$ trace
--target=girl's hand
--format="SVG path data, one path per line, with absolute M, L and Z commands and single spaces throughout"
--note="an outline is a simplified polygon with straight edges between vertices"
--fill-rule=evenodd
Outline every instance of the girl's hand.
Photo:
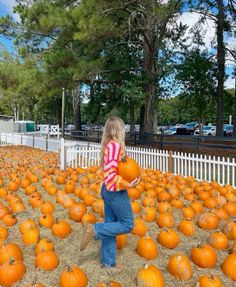
M 133 181 L 129 183 L 129 188 L 135 187 L 140 181 L 140 177 L 137 178 L 133 180 Z

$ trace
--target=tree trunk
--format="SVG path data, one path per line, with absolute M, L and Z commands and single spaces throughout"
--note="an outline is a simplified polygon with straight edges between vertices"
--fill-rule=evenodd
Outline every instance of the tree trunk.
M 72 90 L 72 98 L 73 110 L 74 120 L 75 130 L 81 130 L 81 118 L 80 99 L 80 84 L 76 84 L 76 85 Z
M 130 108 L 130 135 L 134 135 L 135 133 L 135 109 L 133 104 L 131 101 Z
M 145 107 L 143 104 L 140 108 L 140 113 L 139 126 L 140 124 L 139 133 L 139 138 L 141 142 L 143 138 L 143 133 L 144 119 Z
M 145 103 L 144 124 L 143 129 L 144 133 L 148 133 L 153 134 L 155 129 L 155 110 L 156 94 L 157 96 L 156 89 L 156 85 L 155 81 L 156 75 L 156 64 L 155 66 L 156 59 L 155 55 L 156 55 L 154 47 L 152 47 L 152 31 L 149 23 L 149 19 L 146 19 L 146 26 L 145 24 L 146 29 L 144 31 L 143 56 L 144 83 Z
M 234 124 L 233 131 L 233 136 L 236 137 L 236 68 L 235 66 L 235 71 L 234 73 L 235 77 L 234 81 L 235 79 L 235 83 L 234 96 L 234 108 L 233 123 Z
M 223 99 L 224 87 L 225 65 L 225 60 L 224 41 L 223 37 L 224 27 L 224 17 L 225 19 L 224 11 L 224 7 L 223 0 L 217 0 L 218 7 L 217 24 L 217 59 L 218 75 L 217 96 L 217 107 L 216 128 L 216 135 L 219 136 L 223 136 L 223 132 L 224 110 L 224 104 Z

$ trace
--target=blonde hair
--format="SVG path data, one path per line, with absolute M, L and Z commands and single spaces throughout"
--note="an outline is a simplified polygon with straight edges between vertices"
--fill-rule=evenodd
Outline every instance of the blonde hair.
M 119 143 L 120 143 L 125 155 L 125 127 L 124 123 L 122 119 L 118 117 L 110 117 L 106 122 L 104 128 L 101 143 L 101 157 L 100 166 L 103 167 L 104 161 L 104 155 L 106 147 L 109 141 L 113 140 Z

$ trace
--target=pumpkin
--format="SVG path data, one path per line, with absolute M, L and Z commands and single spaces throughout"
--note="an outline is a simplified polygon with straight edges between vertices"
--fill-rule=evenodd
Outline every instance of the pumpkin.
M 99 287 L 121 287 L 123 286 L 119 283 L 115 281 L 111 280 L 106 280 L 105 282 L 101 282 L 96 286 Z
M 190 236 L 194 235 L 196 231 L 195 230 L 195 226 L 194 222 L 190 219 L 186 218 L 188 219 L 184 219 L 179 223 L 178 228 L 178 230 L 186 236 Z
M 51 228 L 53 225 L 55 221 L 54 222 L 54 217 L 50 214 L 45 214 L 41 216 L 40 215 L 39 221 L 39 225 L 47 228 Z
M 191 258 L 195 265 L 196 265 L 203 268 L 207 268 L 214 267 L 217 261 L 217 255 L 213 247 L 207 244 L 204 245 L 196 247 L 193 247 L 191 251 Z
M 232 202 L 225 202 L 227 203 L 223 204 L 222 208 L 229 214 L 229 216 L 235 217 L 236 215 L 236 203 Z
M 39 239 L 39 232 L 38 228 L 32 227 L 31 227 L 22 234 L 22 240 L 24 244 L 29 245 L 33 244 L 37 244 Z
M 2 226 L 0 226 L 0 240 L 5 239 L 8 237 L 8 232 L 6 227 Z
M 236 254 L 233 253 L 233 254 L 228 255 L 224 260 L 221 266 L 222 271 L 224 272 L 226 276 L 228 276 L 231 280 L 236 281 Z
M 136 201 L 131 200 L 131 203 L 132 211 L 134 214 L 138 214 L 141 210 L 141 208 L 140 204 Z
M 134 187 L 132 188 L 128 188 L 127 190 L 129 197 L 129 198 L 133 199 L 137 199 L 136 200 L 140 198 L 141 197 L 141 193 L 140 190 Z
M 72 231 L 70 224 L 68 223 L 64 220 L 60 220 L 56 219 L 56 222 L 53 224 L 52 229 L 52 234 L 58 237 L 62 238 L 66 238 Z
M 97 220 L 96 216 L 92 213 L 88 213 L 84 214 L 81 220 L 81 221 L 83 224 L 88 223 L 95 224 Z
M 46 202 L 42 202 L 41 206 L 41 210 L 42 214 L 52 214 L 54 212 L 55 208 L 53 204 L 49 201 L 44 201 Z
M 36 227 L 36 222 L 35 224 L 34 220 L 30 219 L 27 219 L 25 220 L 20 224 L 19 229 L 20 233 L 22 234 L 29 229 L 33 227 Z
M 133 159 L 126 156 L 127 157 L 122 158 L 118 165 L 118 174 L 125 180 L 129 182 L 131 182 L 137 178 L 140 177 L 140 168 L 136 161 Z
M 51 250 L 47 250 L 49 251 L 45 251 L 38 253 L 36 257 L 35 264 L 36 268 L 42 269 L 46 271 L 51 271 L 55 269 L 59 264 L 59 260 L 55 252 Z
M 209 238 L 209 241 L 210 245 L 217 249 L 223 250 L 228 248 L 228 239 L 226 235 L 224 233 L 220 232 L 215 232 L 217 233 L 212 233 Z
M 147 227 L 142 219 L 138 217 L 137 216 L 134 220 L 134 227 L 132 231 L 131 232 L 132 234 L 137 235 L 140 237 L 146 236 L 145 235 L 147 231 Z
M 35 251 L 35 255 L 37 255 L 42 252 L 52 250 L 52 251 L 54 250 L 54 246 L 52 242 L 49 240 L 45 238 L 42 238 L 37 245 Z
M 60 287 L 86 287 L 88 283 L 88 279 L 86 275 L 82 269 L 77 266 L 72 266 L 74 267 L 67 267 L 66 270 L 63 271 L 60 276 Z
M 140 238 L 137 241 L 136 251 L 138 254 L 140 256 L 146 259 L 147 260 L 151 260 L 157 257 L 158 253 L 158 249 L 156 244 L 154 240 L 147 235 L 146 237 Z
M 18 260 L 22 261 L 23 259 L 23 254 L 21 248 L 15 243 L 10 243 L 4 246 L 0 249 L 0 264 L 3 264 L 12 258 L 16 259 L 14 260 Z
M 165 286 L 165 282 L 164 277 L 162 273 L 158 268 L 153 265 L 147 266 L 147 264 L 144 268 L 140 268 L 137 273 L 137 283 L 138 287 L 153 287 L 157 286 L 159 287 L 163 287 Z
M 182 209 L 182 213 L 184 218 L 187 218 L 194 219 L 195 215 L 195 212 L 193 208 L 189 206 L 184 206 Z
M 198 281 L 199 285 L 199 287 L 223 287 L 222 283 L 218 276 L 208 275 L 204 275 L 200 276 L 200 277 Z
M 153 207 L 146 207 L 142 209 L 144 210 L 143 211 L 141 216 L 143 220 L 147 222 L 151 222 L 155 221 L 156 217 L 156 209 Z
M 172 214 L 170 213 L 160 213 L 157 219 L 157 224 L 161 229 L 161 227 L 165 227 L 172 228 L 174 225 L 174 219 Z
M 87 210 L 86 206 L 82 203 L 76 203 L 72 205 L 69 209 L 69 217 L 73 220 L 79 222 L 81 221 L 82 217 L 86 214 Z
M 178 234 L 172 229 L 168 229 L 164 228 L 158 235 L 158 240 L 161 245 L 167 248 L 172 249 L 176 248 L 179 244 L 180 240 Z
M 198 220 L 197 223 L 200 228 L 211 230 L 217 228 L 218 226 L 219 221 L 218 217 L 214 214 L 213 213 L 205 212 L 200 215 Z
M 23 277 L 26 271 L 26 268 L 23 262 L 21 261 L 16 260 L 13 258 L 11 258 L 11 259 L 0 266 L 0 284 L 1 286 L 10 287 L 15 283 L 21 280 Z
M 168 272 L 176 278 L 176 279 L 181 280 L 190 280 L 192 277 L 193 273 L 191 265 L 189 260 L 188 257 L 180 253 L 178 253 L 173 255 L 169 258 L 169 259 L 167 267 Z
M 117 249 L 121 249 L 125 247 L 127 243 L 127 235 L 125 234 L 120 234 L 122 235 L 117 235 L 116 238 L 116 245 Z
M 236 222 L 227 222 L 224 227 L 223 230 L 223 231 L 226 235 L 229 240 L 236 240 Z

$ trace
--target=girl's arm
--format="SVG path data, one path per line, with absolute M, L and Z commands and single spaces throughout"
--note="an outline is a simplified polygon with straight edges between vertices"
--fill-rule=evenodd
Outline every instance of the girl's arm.
M 120 176 L 118 174 L 118 165 L 121 153 L 121 145 L 115 141 L 111 141 L 107 146 L 105 151 L 104 166 L 104 179 L 107 190 L 112 191 L 116 191 L 124 189 L 127 189 L 129 186 L 129 182 L 125 180 Z

